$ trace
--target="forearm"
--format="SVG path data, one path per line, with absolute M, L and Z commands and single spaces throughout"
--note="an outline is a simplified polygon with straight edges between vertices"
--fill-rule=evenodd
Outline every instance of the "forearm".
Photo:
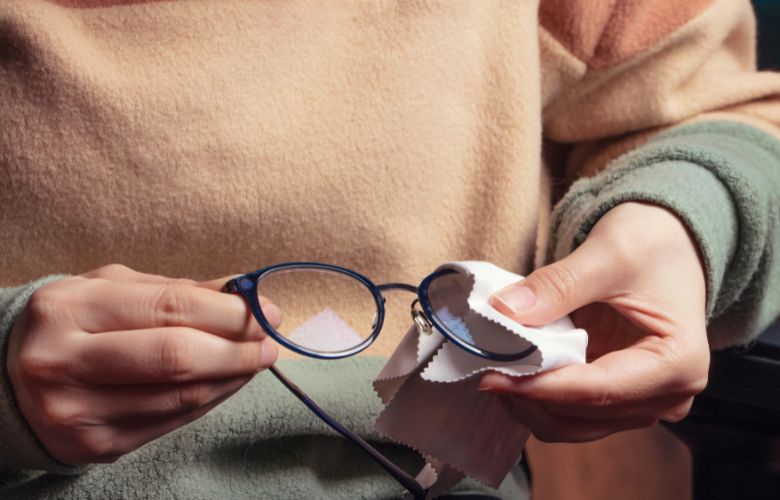
M 557 206 L 553 218 L 551 257 L 559 259 L 580 244 L 601 216 L 617 204 L 627 201 L 647 201 L 661 205 L 675 212 L 686 224 L 697 240 L 706 271 L 708 332 L 711 346 L 717 348 L 747 342 L 770 324 L 780 314 L 780 262 L 773 255 L 780 246 L 780 215 L 777 210 L 780 193 L 780 141 L 752 127 L 732 122 L 706 122 L 676 127 L 656 136 L 637 149 L 616 159 L 606 170 L 593 177 L 578 180 Z

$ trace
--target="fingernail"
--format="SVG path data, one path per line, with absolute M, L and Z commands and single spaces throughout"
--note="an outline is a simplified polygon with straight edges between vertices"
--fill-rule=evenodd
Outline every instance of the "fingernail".
M 499 395 L 506 394 L 512 392 L 507 388 L 503 387 L 484 384 L 481 384 L 478 388 L 478 392 L 484 392 Z
M 482 378 L 478 387 L 478 391 L 481 391 L 495 393 L 500 393 L 505 391 L 509 384 L 507 380 L 504 376 L 494 373 L 489 373 Z
M 512 312 L 519 313 L 527 310 L 535 306 L 536 298 L 532 290 L 525 286 L 519 285 L 511 285 L 493 295 L 493 299 L 501 304 Z

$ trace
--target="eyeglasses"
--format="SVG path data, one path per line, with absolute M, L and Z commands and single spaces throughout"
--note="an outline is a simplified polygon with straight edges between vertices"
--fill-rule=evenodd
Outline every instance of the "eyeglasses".
M 320 359 L 337 359 L 355 355 L 370 346 L 382 330 L 385 314 L 383 292 L 394 290 L 406 291 L 418 295 L 411 305 L 411 316 L 419 332 L 424 335 L 439 333 L 449 341 L 470 353 L 494 361 L 515 361 L 528 357 L 537 348 L 516 336 L 497 338 L 471 326 L 477 324 L 467 301 L 473 285 L 472 277 L 451 268 L 439 269 L 423 279 L 419 286 L 400 283 L 376 284 L 355 271 L 334 265 L 309 262 L 293 262 L 269 266 L 230 280 L 222 290 L 227 293 L 236 293 L 244 298 L 264 331 L 282 345 L 299 354 Z M 364 440 L 331 417 L 273 365 L 270 370 L 283 385 L 329 426 L 362 449 L 416 498 L 424 499 L 426 491 L 414 478 L 391 462 Z M 280 327 L 273 328 L 260 307 L 260 295 L 268 299 L 281 309 L 283 320 Z

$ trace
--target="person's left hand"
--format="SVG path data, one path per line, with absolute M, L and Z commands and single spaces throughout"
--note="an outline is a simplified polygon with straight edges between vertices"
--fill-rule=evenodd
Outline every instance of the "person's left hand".
M 689 412 L 693 399 L 706 386 L 709 363 L 709 350 L 705 325 L 705 279 L 697 247 L 682 222 L 665 208 L 642 203 L 624 203 L 610 210 L 595 226 L 583 244 L 566 258 L 535 271 L 524 280 L 500 291 L 492 297 L 491 304 L 501 312 L 523 324 L 538 327 L 572 312 L 574 323 L 589 332 L 588 363 L 569 365 L 534 376 L 515 378 L 496 373 L 486 374 L 481 381 L 481 389 L 506 396 L 519 418 L 539 440 L 576 442 L 593 440 L 618 431 L 649 426 L 659 421 L 679 421 Z

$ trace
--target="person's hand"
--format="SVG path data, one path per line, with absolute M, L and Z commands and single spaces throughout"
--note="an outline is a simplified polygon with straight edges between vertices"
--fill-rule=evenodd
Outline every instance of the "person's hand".
M 11 383 L 23 416 L 50 455 L 61 463 L 72 465 L 111 461 L 205 414 L 248 382 L 255 373 L 273 364 L 277 355 L 274 341 L 265 336 L 241 297 L 219 292 L 226 279 L 203 283 L 139 273 L 120 265 L 110 265 L 88 273 L 46 284 L 35 292 L 14 325 L 10 334 L 7 364 Z M 270 322 L 277 326 L 280 319 L 278 308 L 261 299 L 261 304 Z
M 524 280 L 499 292 L 492 297 L 491 304 L 501 312 L 523 324 L 538 327 L 572 312 L 574 323 L 589 332 L 588 363 L 563 367 L 531 377 L 513 378 L 492 372 L 481 379 L 481 389 L 505 395 L 518 416 L 539 440 L 575 442 L 593 440 L 618 431 L 649 426 L 660 420 L 678 421 L 688 414 L 693 399 L 706 385 L 709 363 L 709 349 L 705 326 L 705 282 L 702 265 L 695 244 L 680 220 L 664 208 L 642 203 L 624 203 L 610 210 L 594 227 L 584 243 L 564 259 L 535 271 Z

